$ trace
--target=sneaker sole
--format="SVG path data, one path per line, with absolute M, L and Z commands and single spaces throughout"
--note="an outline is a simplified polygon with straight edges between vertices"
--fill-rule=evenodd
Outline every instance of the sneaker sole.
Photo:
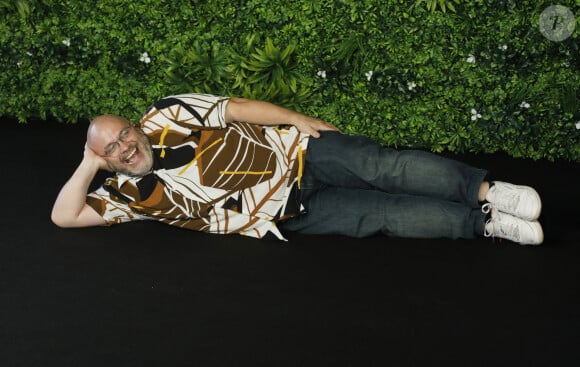
M 534 228 L 536 231 L 538 235 L 538 241 L 536 242 L 520 242 L 521 245 L 526 245 L 537 246 L 542 244 L 544 240 L 544 235 L 542 227 L 537 221 L 533 221 L 535 222 L 530 223 Z
M 521 219 L 525 219 L 529 221 L 534 221 L 538 219 L 541 213 L 542 209 L 542 203 L 539 195 L 535 189 L 531 188 L 530 188 L 538 203 L 539 203 L 538 208 L 536 212 L 532 217 L 523 218 Z

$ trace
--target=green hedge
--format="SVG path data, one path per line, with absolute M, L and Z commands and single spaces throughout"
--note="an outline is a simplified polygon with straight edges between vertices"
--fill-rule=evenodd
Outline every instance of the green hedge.
M 558 42 L 545 38 L 538 28 L 539 16 L 551 1 L 369 0 L 316 1 L 312 0 L 187 1 L 179 0 L 86 1 L 74 0 L 0 0 L 0 64 L 0 116 L 17 117 L 22 123 L 32 118 L 55 118 L 68 124 L 104 113 L 116 113 L 136 121 L 152 101 L 165 95 L 195 91 L 268 100 L 335 123 L 345 132 L 365 134 L 397 147 L 417 147 L 439 152 L 506 152 L 515 157 L 580 160 L 580 92 L 579 23 L 570 37 Z M 578 16 L 580 0 L 558 1 Z

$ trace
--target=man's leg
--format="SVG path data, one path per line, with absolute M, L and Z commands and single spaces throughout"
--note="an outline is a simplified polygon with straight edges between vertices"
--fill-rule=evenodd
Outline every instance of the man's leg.
M 354 237 L 365 237 L 381 233 L 393 237 L 418 238 L 472 238 L 483 235 L 485 215 L 479 208 L 472 208 L 460 203 L 425 197 L 386 193 L 379 190 L 355 189 L 327 186 L 322 186 L 308 194 L 304 201 L 306 213 L 298 217 L 289 219 L 281 224 L 281 229 L 311 234 L 338 234 Z
M 482 184 L 488 172 L 483 169 L 472 167 L 464 163 L 428 152 L 417 150 L 404 150 L 400 151 L 385 147 L 365 136 L 351 136 L 332 131 L 323 131 L 320 138 L 310 140 L 306 157 L 306 168 L 317 181 L 334 186 L 360 188 L 373 188 L 392 194 L 406 194 L 430 197 L 450 201 L 460 202 L 474 208 L 479 207 L 478 198 Z

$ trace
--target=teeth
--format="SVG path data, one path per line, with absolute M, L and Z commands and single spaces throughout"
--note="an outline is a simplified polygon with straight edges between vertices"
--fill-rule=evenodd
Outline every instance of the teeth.
M 131 153 L 126 157 L 125 161 L 127 161 L 128 162 L 135 154 L 137 150 L 136 147 L 135 147 Z

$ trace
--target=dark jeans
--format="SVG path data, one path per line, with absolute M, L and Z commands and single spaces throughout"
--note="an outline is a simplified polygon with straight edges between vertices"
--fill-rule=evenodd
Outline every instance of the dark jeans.
M 310 138 L 301 185 L 303 203 L 307 210 L 306 214 L 288 220 L 280 224 L 282 229 L 313 234 L 339 234 L 355 237 L 365 237 L 380 233 L 390 236 L 414 238 L 472 238 L 483 234 L 485 216 L 477 199 L 479 188 L 488 172 L 451 159 L 420 150 L 396 150 L 385 147 L 366 137 L 345 135 L 334 131 L 322 132 L 320 139 Z

